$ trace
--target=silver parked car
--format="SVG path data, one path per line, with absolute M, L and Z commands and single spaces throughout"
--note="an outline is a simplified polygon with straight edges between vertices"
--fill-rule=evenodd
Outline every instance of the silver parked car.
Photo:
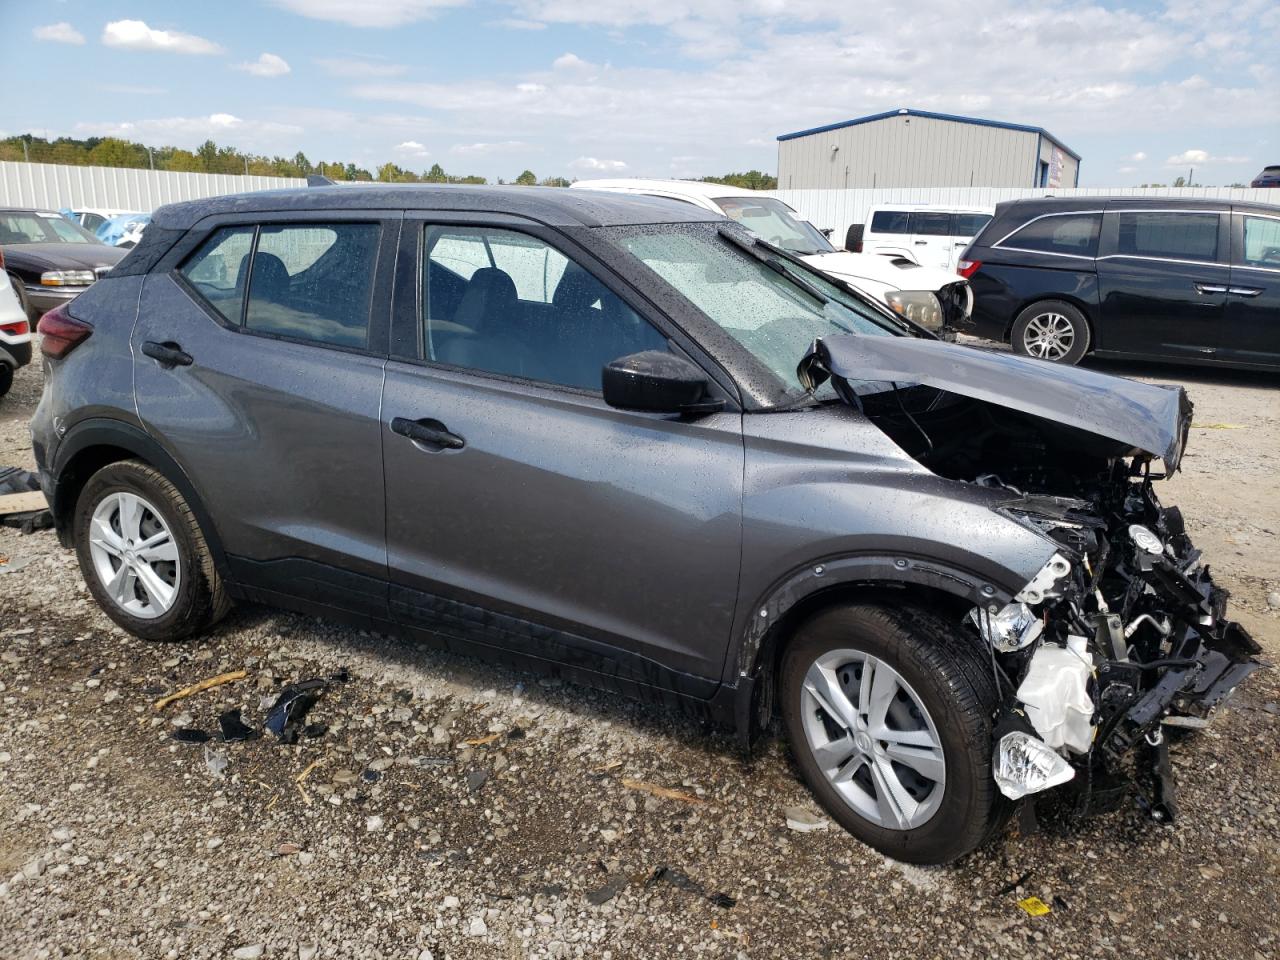
M 832 817 L 869 844 L 900 860 L 933 863 L 958 858 L 995 833 L 1021 799 L 1056 788 L 1081 811 L 1106 805 L 1139 763 L 1147 809 L 1164 818 L 1174 810 L 1165 724 L 1196 724 L 1254 668 L 1258 648 L 1227 612 L 1175 509 L 1161 508 L 1152 481 L 1179 464 L 1192 411 L 1184 392 L 948 344 L 712 212 L 664 199 L 533 188 L 317 188 L 197 201 L 160 209 L 137 247 L 103 280 L 41 321 L 47 385 L 32 427 L 36 458 L 62 541 L 76 550 L 90 591 L 112 619 L 139 637 L 173 641 L 210 628 L 235 600 L 263 602 L 337 618 L 682 707 L 735 728 L 744 743 L 780 718 L 803 776 Z

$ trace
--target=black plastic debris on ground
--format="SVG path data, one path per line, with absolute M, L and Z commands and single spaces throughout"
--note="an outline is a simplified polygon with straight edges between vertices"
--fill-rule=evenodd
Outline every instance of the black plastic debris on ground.
M 0 467 L 0 496 L 15 494 L 38 492 L 41 488 L 37 474 L 18 467 Z M 46 507 L 34 510 L 7 514 L 0 516 L 0 524 L 18 529 L 25 534 L 53 527 L 52 513 Z
M 304 734 L 304 722 L 306 715 L 318 700 L 330 681 L 316 678 L 286 685 L 269 711 L 266 721 L 266 726 L 282 743 L 293 744 Z
M 193 744 L 202 744 L 208 742 L 211 738 L 209 733 L 201 729 L 186 727 L 173 730 L 172 738 L 179 742 Z
M 241 717 L 241 709 L 237 707 L 227 710 L 218 717 L 221 741 L 226 742 L 241 742 L 255 739 L 260 736 L 260 732 L 244 723 Z
M 724 909 L 730 909 L 736 905 L 737 899 L 720 891 L 708 892 L 703 884 L 693 879 L 679 869 L 663 865 L 656 868 L 645 882 L 645 887 L 650 888 L 660 882 L 667 882 L 678 889 L 689 892 L 706 899 L 715 906 Z
M 612 874 L 603 886 L 587 892 L 585 896 L 590 905 L 599 906 L 615 898 L 627 886 L 627 878 L 621 874 Z

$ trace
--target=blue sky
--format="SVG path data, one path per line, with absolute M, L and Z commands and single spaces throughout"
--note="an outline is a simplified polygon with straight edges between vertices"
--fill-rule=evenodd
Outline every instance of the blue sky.
M 1154 0 L 1076 5 L 1055 0 L 916 0 L 906 12 L 901 4 L 799 0 L 525 0 L 224 0 L 218 4 L 144 0 L 0 0 L 0 50 L 9 80 L 0 103 L 0 134 L 119 135 L 153 145 L 193 146 L 208 138 L 249 151 L 373 165 L 389 160 L 419 171 L 438 161 L 449 171 L 512 179 L 527 166 L 540 176 L 692 176 L 753 168 L 774 171 L 778 134 L 903 106 L 1044 126 L 1084 157 L 1081 186 L 1123 186 L 1168 181 L 1194 165 L 1196 180 L 1210 185 L 1250 180 L 1264 164 L 1280 162 L 1280 4 L 1273 0 Z

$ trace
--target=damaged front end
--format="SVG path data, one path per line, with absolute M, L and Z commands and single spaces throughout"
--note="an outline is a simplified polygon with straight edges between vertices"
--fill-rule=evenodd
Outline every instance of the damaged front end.
M 918 461 L 940 476 L 1002 493 L 994 509 L 1000 515 L 1040 534 L 1053 544 L 1051 557 L 1008 603 L 973 607 L 964 619 L 987 649 L 1005 700 L 996 720 L 993 771 L 1001 791 L 1014 800 L 1055 787 L 1073 791 L 1075 813 L 1114 809 L 1136 783 L 1141 802 L 1154 819 L 1171 820 L 1176 813 L 1166 731 L 1197 728 L 1259 664 L 1260 648 L 1242 626 L 1226 617 L 1227 592 L 1216 584 L 1189 538 L 1179 509 L 1163 507 L 1153 489 L 1152 460 L 1160 458 L 1171 472 L 1181 459 L 1192 416 L 1186 392 L 974 349 L 910 339 L 849 336 L 816 342 L 799 369 L 802 380 L 813 389 L 829 377 L 838 392 Z

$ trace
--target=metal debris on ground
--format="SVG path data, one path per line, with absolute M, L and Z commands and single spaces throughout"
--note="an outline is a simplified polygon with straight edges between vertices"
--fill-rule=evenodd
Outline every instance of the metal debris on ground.
M 644 792 L 660 798 L 676 800 L 687 803 L 698 804 L 706 803 L 707 801 L 695 795 L 682 790 L 662 786 L 628 778 L 620 778 L 621 784 L 628 789 Z
M 218 719 L 221 739 L 224 742 L 241 742 L 255 739 L 259 736 L 260 732 L 244 723 L 241 717 L 241 708 L 237 707 L 228 710 L 221 714 Z
M 1029 915 L 1033 917 L 1037 917 L 1046 915 L 1052 912 L 1051 907 L 1036 896 L 1030 896 L 1018 901 L 1016 905 Z
M 154 704 L 155 710 L 160 710 L 172 703 L 200 692 L 243 679 L 247 676 L 247 672 L 242 669 L 207 678 L 159 699 Z

